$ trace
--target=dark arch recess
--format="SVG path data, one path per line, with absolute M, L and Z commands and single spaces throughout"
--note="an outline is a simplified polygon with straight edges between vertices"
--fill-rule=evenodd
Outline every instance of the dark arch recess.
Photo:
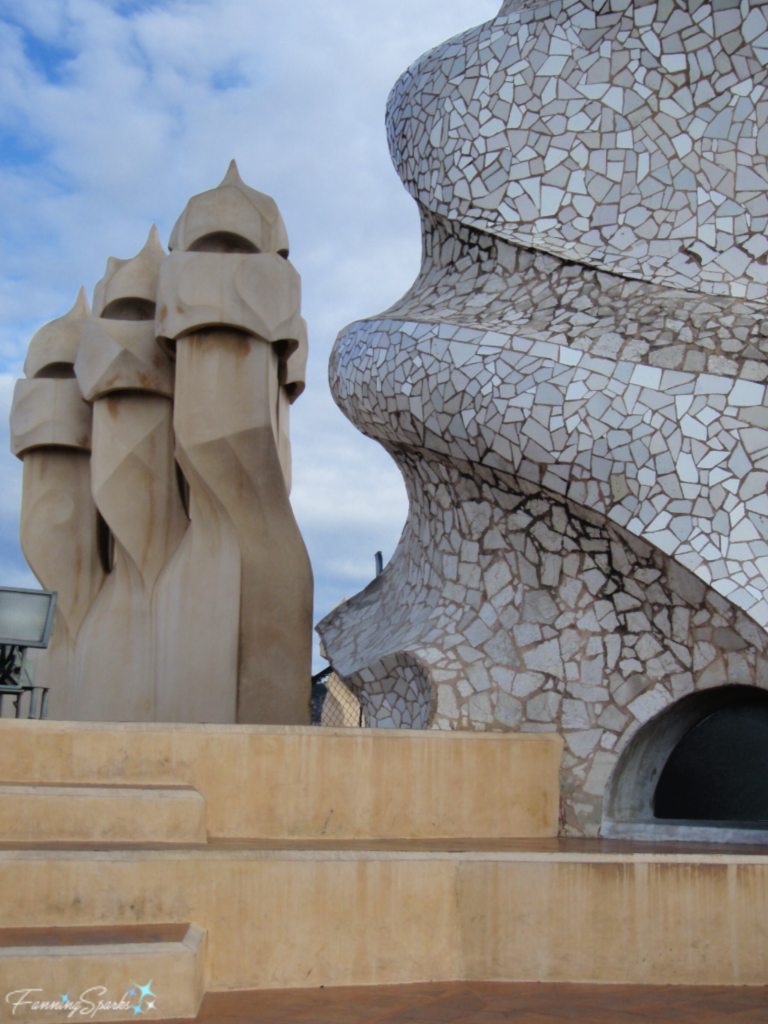
M 768 693 L 748 688 L 752 692 L 736 691 L 730 703 L 715 710 L 690 730 L 673 750 L 662 771 L 654 794 L 654 812 L 657 819 L 706 821 L 710 823 L 750 824 L 768 828 Z
M 624 749 L 605 791 L 602 835 L 641 838 L 697 838 L 697 833 L 725 841 L 729 832 L 768 831 L 768 692 L 752 686 L 728 685 L 685 696 L 645 724 Z M 734 840 L 743 841 L 743 835 L 734 836 Z
M 188 247 L 188 251 L 215 253 L 244 254 L 257 254 L 261 251 L 248 239 L 243 236 L 230 232 L 220 231 L 208 234 L 198 239 Z

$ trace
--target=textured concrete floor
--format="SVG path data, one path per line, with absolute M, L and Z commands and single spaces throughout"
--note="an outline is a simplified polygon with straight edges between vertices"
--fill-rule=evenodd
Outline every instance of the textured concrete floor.
M 443 983 L 427 985 L 273 991 L 207 995 L 197 1020 L 198 1024 L 367 1024 L 483 1024 L 561 1024 L 566 1021 L 587 1024 L 753 1024 L 768 1023 L 768 988 L 612 986 L 473 983 Z

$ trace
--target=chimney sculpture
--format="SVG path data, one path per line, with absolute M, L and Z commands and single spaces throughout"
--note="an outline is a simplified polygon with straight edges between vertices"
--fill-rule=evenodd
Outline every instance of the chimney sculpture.
M 173 366 L 155 342 L 154 319 L 158 272 L 165 255 L 154 225 L 143 249 L 133 260 L 109 259 L 105 276 L 95 288 L 93 314 L 86 322 L 74 369 L 85 401 L 93 403 L 92 493 L 102 520 L 102 556 L 107 577 L 85 620 L 77 648 L 74 715 L 77 720 L 155 720 L 157 701 L 153 668 L 154 652 L 161 638 L 153 636 L 151 609 L 152 596 L 159 573 L 180 542 L 188 523 L 176 478 L 173 431 Z
M 220 187 L 192 198 L 170 236 L 171 255 L 163 262 L 158 289 L 157 334 L 176 358 L 175 425 L 178 461 L 191 487 L 191 528 L 163 581 L 164 634 L 174 657 L 163 665 L 160 686 L 172 702 L 202 664 L 217 687 L 236 675 L 237 721 L 256 723 L 309 723 L 307 680 L 311 673 L 312 578 L 310 563 L 289 502 L 290 470 L 287 415 L 290 402 L 301 391 L 306 353 L 306 328 L 300 313 L 300 278 L 288 259 L 288 237 L 275 202 L 243 184 L 233 161 Z
M 20 540 L 25 557 L 43 587 L 59 591 L 54 631 L 48 650 L 35 653 L 36 681 L 50 690 L 49 716 L 64 719 L 72 717 L 75 644 L 84 618 L 102 582 L 104 574 L 97 549 L 97 511 L 91 495 L 91 411 L 81 395 L 73 368 L 84 325 L 90 312 L 83 288 L 70 312 L 41 328 L 31 340 L 24 367 L 27 378 L 16 383 L 10 420 L 12 452 L 24 461 Z
M 234 161 L 220 187 L 192 198 L 173 231 L 166 257 L 154 226 L 142 251 L 132 260 L 109 259 L 90 314 L 83 294 L 70 314 L 37 333 L 24 368 L 31 379 L 18 382 L 12 414 L 12 451 L 24 460 L 22 548 L 43 586 L 59 591 L 59 623 L 45 662 L 53 717 L 81 720 L 309 724 L 313 580 L 310 563 L 289 502 L 290 476 L 289 407 L 304 389 L 308 334 L 300 312 L 300 278 L 288 259 L 288 236 L 275 202 L 242 183 Z

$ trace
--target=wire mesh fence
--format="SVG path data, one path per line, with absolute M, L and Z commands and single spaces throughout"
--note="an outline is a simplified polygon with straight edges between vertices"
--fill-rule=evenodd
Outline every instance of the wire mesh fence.
M 313 677 L 312 683 L 312 714 L 311 721 L 313 725 L 334 728 L 366 727 L 365 717 L 359 699 L 342 681 L 331 667 Z

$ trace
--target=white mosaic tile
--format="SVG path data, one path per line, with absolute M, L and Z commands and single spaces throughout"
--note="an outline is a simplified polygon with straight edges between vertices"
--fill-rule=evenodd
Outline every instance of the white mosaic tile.
M 768 11 L 763 3 L 720 0 L 716 3 L 559 1 L 525 5 L 512 0 L 495 19 L 429 52 L 402 76 L 390 97 L 388 115 L 389 144 L 397 169 L 410 192 L 426 209 L 514 242 L 655 283 L 733 297 L 764 298 L 768 291 L 766 260 L 768 118 L 765 65 L 768 60 Z
M 382 576 L 319 625 L 336 671 L 359 693 L 372 726 L 560 731 L 567 741 L 563 766 L 564 832 L 596 834 L 606 780 L 627 742 L 641 724 L 689 692 L 729 682 L 768 685 L 768 397 L 768 325 L 764 325 L 768 208 L 768 99 L 762 100 L 768 45 L 768 5 L 720 0 L 715 5 L 613 1 L 595 7 L 573 3 L 505 3 L 498 18 L 431 51 L 402 77 L 389 100 L 388 127 L 395 165 L 423 211 L 423 270 L 409 293 L 387 313 L 342 331 L 331 358 L 331 389 L 348 418 L 393 454 L 409 487 L 410 513 L 399 547 Z

